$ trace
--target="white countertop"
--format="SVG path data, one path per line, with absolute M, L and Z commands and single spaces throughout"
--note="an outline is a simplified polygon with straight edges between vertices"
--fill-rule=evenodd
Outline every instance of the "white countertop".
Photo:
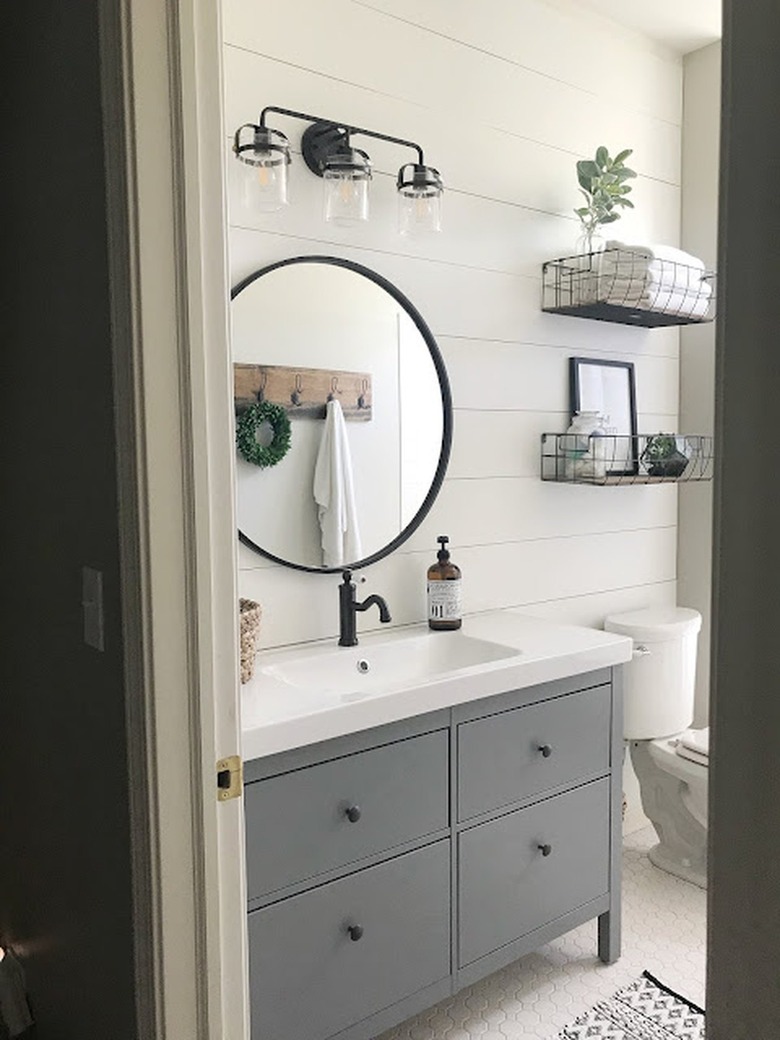
M 242 753 L 245 761 L 516 689 L 624 663 L 631 659 L 633 645 L 631 638 L 584 627 L 552 623 L 506 609 L 465 619 L 460 633 L 520 651 L 518 655 L 421 680 L 408 681 L 361 693 L 306 689 L 278 679 L 274 669 L 310 659 L 314 666 L 323 653 L 362 653 L 370 662 L 372 648 L 397 642 L 399 654 L 403 654 L 404 641 L 414 636 L 442 640 L 457 638 L 458 633 L 430 632 L 426 624 L 373 632 L 360 638 L 359 648 L 341 649 L 332 640 L 258 654 L 254 677 L 242 687 Z

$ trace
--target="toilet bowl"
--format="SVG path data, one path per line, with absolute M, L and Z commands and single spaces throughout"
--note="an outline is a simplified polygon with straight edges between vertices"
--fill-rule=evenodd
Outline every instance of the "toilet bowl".
M 679 753 L 681 736 L 648 741 L 630 741 L 631 760 L 639 782 L 643 811 L 653 824 L 659 839 L 658 843 L 647 854 L 654 865 L 701 887 L 707 887 L 707 813 L 708 765 L 701 761 L 694 761 Z M 686 732 L 703 735 L 706 730 Z
M 672 607 L 634 611 L 606 618 L 605 629 L 630 636 L 634 641 L 634 657 L 624 668 L 624 734 L 639 783 L 643 810 L 657 831 L 658 843 L 648 852 L 653 865 L 705 888 L 706 884 L 707 808 L 709 729 L 692 730 L 697 639 L 701 624 L 701 614 L 688 608 Z

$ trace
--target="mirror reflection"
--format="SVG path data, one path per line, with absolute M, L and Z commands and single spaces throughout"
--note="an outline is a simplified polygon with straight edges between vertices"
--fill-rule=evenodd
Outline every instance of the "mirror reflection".
M 257 464 L 240 455 L 237 460 L 237 513 L 242 541 L 263 554 L 295 567 L 314 570 L 343 568 L 383 557 L 412 532 L 430 507 L 446 468 L 450 435 L 449 390 L 437 347 L 418 313 L 393 287 L 364 268 L 331 258 L 299 258 L 257 273 L 237 287 L 231 307 L 237 417 L 249 409 L 251 435 L 261 445 L 273 445 L 278 428 L 272 408 L 251 409 L 255 402 L 281 406 L 289 420 L 289 449 L 277 460 L 278 452 L 244 452 L 274 458 L 270 464 Z

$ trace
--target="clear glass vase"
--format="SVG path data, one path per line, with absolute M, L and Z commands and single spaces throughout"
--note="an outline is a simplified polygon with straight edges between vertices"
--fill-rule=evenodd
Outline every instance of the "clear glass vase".
M 597 228 L 589 230 L 583 227 L 580 235 L 575 242 L 575 253 L 579 258 L 578 275 L 576 281 L 576 298 L 573 302 L 579 305 L 593 304 L 599 300 L 600 283 L 599 279 L 601 264 L 601 254 L 605 248 L 606 240 Z
M 575 243 L 575 253 L 578 255 L 585 255 L 599 253 L 605 249 L 606 243 L 606 239 L 598 229 L 588 230 L 583 227 Z

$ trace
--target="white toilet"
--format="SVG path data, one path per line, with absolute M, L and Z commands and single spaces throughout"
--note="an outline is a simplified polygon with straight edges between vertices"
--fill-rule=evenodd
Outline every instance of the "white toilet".
M 654 826 L 660 842 L 649 851 L 650 860 L 658 867 L 705 888 L 706 884 L 707 800 L 709 729 L 692 730 L 697 642 L 702 616 L 692 608 L 658 607 L 611 615 L 604 621 L 606 630 L 629 636 L 634 640 L 633 660 L 624 667 L 624 736 L 630 747 L 631 758 L 640 786 L 643 810 Z

